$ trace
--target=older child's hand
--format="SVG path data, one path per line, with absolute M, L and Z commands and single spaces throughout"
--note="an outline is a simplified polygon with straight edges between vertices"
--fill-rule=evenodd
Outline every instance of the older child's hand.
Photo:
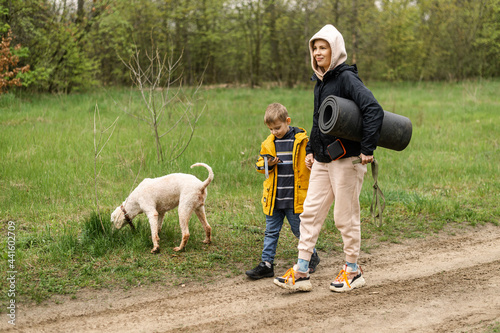
M 282 161 L 277 157 L 275 157 L 271 159 L 268 159 L 268 164 L 269 166 L 273 166 L 279 163 L 280 162 Z
M 305 159 L 305 163 L 306 167 L 310 170 L 312 169 L 312 166 L 314 162 L 314 155 L 312 154 L 307 154 Z

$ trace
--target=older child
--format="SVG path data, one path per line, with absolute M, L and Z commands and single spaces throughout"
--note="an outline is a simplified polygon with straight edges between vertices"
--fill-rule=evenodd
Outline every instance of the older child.
M 268 106 L 265 113 L 264 121 L 271 133 L 261 145 L 260 156 L 256 164 L 257 171 L 266 175 L 263 185 L 263 195 L 261 200 L 266 218 L 266 228 L 261 263 L 253 269 L 245 272 L 251 279 L 258 279 L 266 277 L 274 277 L 273 264 L 280 232 L 282 227 L 285 215 L 296 238 L 300 237 L 300 214 L 303 210 L 303 205 L 308 189 L 310 170 L 305 166 L 306 148 L 308 138 L 305 129 L 290 126 L 291 120 L 285 107 L 277 102 Z M 309 265 L 309 273 L 313 272 L 320 260 L 314 249 Z

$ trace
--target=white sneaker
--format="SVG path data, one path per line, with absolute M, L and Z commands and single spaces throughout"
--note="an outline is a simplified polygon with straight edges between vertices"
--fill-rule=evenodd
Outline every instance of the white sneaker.
M 359 288 L 365 285 L 365 281 L 362 274 L 363 274 L 361 267 L 359 265 L 357 271 L 353 271 L 349 266 L 345 265 L 344 264 L 343 268 L 332 283 L 330 285 L 330 290 L 337 292 L 344 292 L 349 291 L 356 288 Z
M 293 265 L 295 266 L 291 268 L 281 277 L 276 277 L 274 280 L 274 284 L 282 288 L 297 291 L 312 291 L 312 286 L 310 282 L 310 276 L 308 272 L 306 277 L 296 278 L 295 273 L 298 269 L 297 265 Z

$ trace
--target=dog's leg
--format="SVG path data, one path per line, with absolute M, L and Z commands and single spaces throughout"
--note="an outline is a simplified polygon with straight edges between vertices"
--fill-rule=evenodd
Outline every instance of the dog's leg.
M 150 253 L 157 253 L 160 251 L 159 242 L 160 239 L 158 235 L 158 221 L 159 215 L 156 209 L 150 209 L 146 214 L 149 220 L 151 232 L 151 235 L 153 243 L 153 248 Z
M 158 236 L 161 233 L 162 227 L 163 222 L 165 213 L 159 213 L 158 218 Z
M 203 243 L 208 244 L 210 244 L 211 240 L 211 227 L 208 222 L 206 218 L 205 209 L 203 204 L 202 206 L 198 207 L 195 211 L 205 231 L 206 237 Z
M 185 205 L 180 204 L 178 208 L 179 222 L 181 228 L 182 238 L 181 242 L 179 246 L 174 248 L 174 251 L 179 251 L 183 249 L 186 245 L 190 236 L 189 229 L 188 225 L 190 217 L 192 214 L 193 208 L 192 210 L 191 206 Z

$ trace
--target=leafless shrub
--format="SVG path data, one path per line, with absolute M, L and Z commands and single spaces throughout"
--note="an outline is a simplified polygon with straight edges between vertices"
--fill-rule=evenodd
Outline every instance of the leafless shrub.
M 196 98 L 202 83 L 202 78 L 194 88 L 186 89 L 183 85 L 181 65 L 182 54 L 176 60 L 166 53 L 162 54 L 158 48 L 152 47 L 151 52 L 146 52 L 145 57 L 141 57 L 141 51 L 136 49 L 129 61 L 121 60 L 129 70 L 131 79 L 140 94 L 143 107 L 138 109 L 123 110 L 128 114 L 148 124 L 154 134 L 158 163 L 177 159 L 187 148 L 194 134 L 196 125 L 205 109 L 206 105 L 200 109 L 196 103 L 200 102 Z
M 94 147 L 94 182 L 95 198 L 95 202 L 97 213 L 103 232 L 105 232 L 105 230 L 100 213 L 99 201 L 98 190 L 98 180 L 100 172 L 102 167 L 98 170 L 98 160 L 105 146 L 106 146 L 114 132 L 119 117 L 117 117 L 111 125 L 103 129 L 100 117 L 99 109 L 97 103 L 96 103 L 94 111 L 93 135 Z M 106 137 L 104 136 L 107 132 L 111 132 Z

